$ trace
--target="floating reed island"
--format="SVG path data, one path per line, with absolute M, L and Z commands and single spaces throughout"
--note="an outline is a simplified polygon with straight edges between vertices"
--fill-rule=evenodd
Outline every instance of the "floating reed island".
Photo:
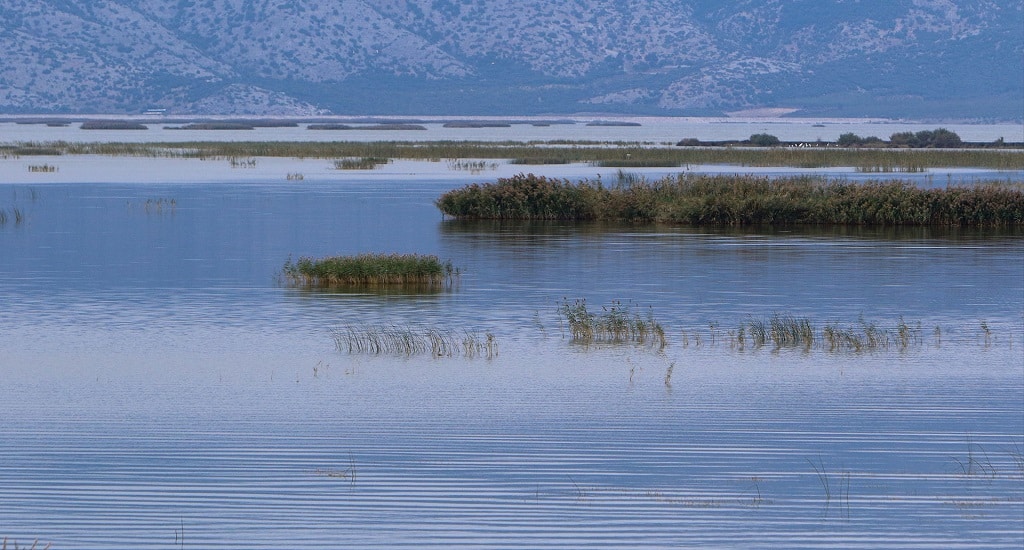
M 1024 225 L 1024 186 L 996 182 L 928 189 L 900 180 L 853 182 L 814 176 L 802 176 L 775 178 L 747 175 L 716 175 L 682 174 L 651 181 L 641 178 L 628 178 L 608 187 L 600 179 L 575 182 L 530 174 L 520 174 L 509 178 L 499 178 L 496 183 L 474 184 L 445 193 L 434 202 L 444 215 L 459 219 L 480 219 L 654 222 L 720 226 L 779 225 L 949 226 L 1007 227 Z
M 294 262 L 290 258 L 284 265 L 281 275 L 282 279 L 291 285 L 308 288 L 332 288 L 378 286 L 397 286 L 429 289 L 450 286 L 459 274 L 450 261 L 443 261 L 433 255 L 405 254 L 375 254 L 369 253 L 351 256 L 337 256 L 318 259 L 303 257 Z

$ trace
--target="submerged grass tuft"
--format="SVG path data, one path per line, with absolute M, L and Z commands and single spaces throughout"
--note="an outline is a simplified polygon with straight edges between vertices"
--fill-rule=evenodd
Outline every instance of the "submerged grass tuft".
M 741 351 L 748 348 L 757 349 L 768 347 L 774 349 L 800 349 L 807 351 L 816 348 L 829 352 L 848 352 L 859 353 L 891 350 L 905 351 L 922 343 L 921 328 L 919 323 L 915 326 L 908 325 L 901 316 L 893 328 L 883 329 L 861 317 L 857 323 L 844 325 L 835 322 L 826 324 L 820 329 L 816 328 L 809 319 L 777 314 L 765 319 L 751 318 L 741 323 L 735 332 L 731 333 L 733 346 Z
M 490 359 L 498 355 L 497 341 L 492 333 L 486 332 L 481 334 L 467 331 L 460 332 L 435 328 L 424 328 L 420 329 L 407 326 L 382 325 L 366 327 L 348 326 L 331 331 L 338 351 L 346 351 L 351 354 L 394 355 L 410 357 L 429 353 L 433 357 L 460 357 L 473 358 L 480 357 Z
M 566 298 L 558 309 L 560 315 L 568 324 L 572 342 L 585 344 L 596 343 L 609 343 L 614 344 L 627 343 L 655 346 L 662 350 L 667 344 L 664 328 L 654 318 L 651 310 L 643 317 L 633 311 L 631 304 L 613 300 L 610 305 L 602 307 L 599 313 L 589 311 L 585 300 L 578 299 L 571 303 Z
M 352 256 L 337 256 L 318 259 L 303 257 L 294 262 L 290 259 L 284 264 L 281 274 L 283 280 L 295 286 L 314 288 L 325 288 L 355 286 L 398 286 L 432 288 L 450 286 L 459 273 L 449 261 L 443 261 L 433 255 L 407 254 L 376 254 L 371 253 Z
M 362 157 L 358 158 L 346 158 L 333 161 L 335 170 L 371 170 L 376 168 L 377 166 L 390 163 L 390 159 L 377 157 Z

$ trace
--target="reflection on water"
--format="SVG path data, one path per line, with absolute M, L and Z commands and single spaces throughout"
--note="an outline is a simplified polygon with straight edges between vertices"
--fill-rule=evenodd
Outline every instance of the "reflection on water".
M 1024 539 L 1024 417 L 1024 242 L 1020 234 L 928 229 L 697 229 L 668 226 L 443 221 L 431 203 L 450 183 L 348 182 L 310 185 L 55 185 L 38 188 L 25 224 L 0 226 L 0 400 L 0 534 L 24 545 L 38 538 L 60 548 L 189 547 L 392 547 L 399 546 L 548 547 L 1020 547 Z M 312 292 L 281 286 L 275 278 L 286 258 L 368 252 L 434 253 L 463 269 L 458 285 L 442 293 Z M 805 316 L 817 322 L 920 322 L 928 343 L 902 352 L 844 353 L 733 349 L 727 334 L 745 320 L 775 313 Z M 334 327 L 425 326 L 496 334 L 500 352 L 490 359 L 373 356 L 338 352 L 330 334 Z M 595 307 L 620 299 L 650 308 L 669 331 L 666 349 L 570 345 L 555 308 L 564 299 L 586 298 Z M 174 210 L 157 213 L 138 206 L 153 198 L 175 199 Z M 701 345 L 683 335 L 704 334 Z

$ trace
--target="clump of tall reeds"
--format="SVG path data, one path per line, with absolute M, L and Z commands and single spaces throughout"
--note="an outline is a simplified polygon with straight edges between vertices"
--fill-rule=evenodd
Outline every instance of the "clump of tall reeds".
M 620 301 L 613 301 L 610 305 L 602 307 L 600 312 L 590 312 L 584 299 L 578 299 L 570 303 L 566 298 L 558 307 L 559 314 L 568 324 L 571 341 L 584 344 L 597 343 L 610 343 L 614 344 L 627 343 L 656 346 L 660 349 L 667 345 L 665 332 L 661 324 L 654 319 L 653 312 L 649 309 L 646 316 L 641 316 L 635 312 L 629 303 L 624 304 Z
M 229 163 L 232 168 L 256 168 L 257 164 L 257 160 L 254 158 L 244 158 L 231 157 L 229 159 Z
M 9 150 L 11 155 L 15 157 L 26 156 L 59 156 L 64 153 L 61 147 L 62 143 L 44 145 L 40 144 L 31 143 L 14 147 Z
M 596 220 L 679 223 L 690 225 L 862 225 L 970 226 L 1001 227 L 1024 225 L 1024 187 L 996 183 L 959 187 L 924 189 L 902 180 L 854 182 L 809 176 L 774 178 L 759 176 L 682 174 L 651 181 L 640 178 L 605 187 L 600 179 L 572 182 L 527 174 L 521 174 L 508 178 L 499 178 L 496 183 L 474 184 L 447 192 L 434 202 L 445 215 L 463 219 Z
M 865 320 L 861 317 L 857 324 L 843 325 L 836 323 L 827 323 L 818 331 L 809 319 L 779 314 L 774 314 L 766 319 L 750 318 L 740 324 L 733 336 L 733 346 L 743 351 L 748 346 L 754 349 L 769 347 L 773 349 L 801 349 L 806 351 L 817 348 L 830 352 L 850 352 L 859 353 L 891 350 L 904 351 L 922 342 L 920 326 L 909 326 L 901 316 L 893 328 L 885 329 Z
M 747 345 L 748 339 L 751 347 L 758 348 L 770 345 L 776 348 L 802 348 L 808 351 L 816 342 L 815 332 L 808 319 L 776 314 L 766 320 L 750 318 L 739 326 L 736 333 L 736 343 L 741 350 Z
M 292 285 L 313 288 L 324 288 L 354 286 L 378 286 L 391 285 L 431 289 L 451 285 L 459 273 L 450 261 L 443 261 L 433 255 L 407 254 L 377 254 L 369 253 L 352 256 L 337 256 L 318 259 L 303 257 L 294 262 L 290 259 L 285 263 L 281 273 L 282 279 Z
M 334 161 L 334 167 L 338 170 L 371 170 L 376 168 L 377 166 L 390 163 L 390 159 L 378 157 L 361 157 L 359 158 L 347 158 Z
M 415 328 L 408 326 L 380 325 L 365 327 L 348 326 L 332 330 L 332 335 L 339 351 L 346 351 L 351 354 L 396 355 L 409 357 L 417 355 L 429 354 L 433 357 L 462 357 L 471 358 L 480 357 L 490 359 L 498 354 L 497 341 L 492 333 L 477 333 L 434 328 Z
M 447 163 L 449 170 L 456 171 L 467 171 L 476 176 L 486 170 L 495 170 L 499 167 L 499 162 L 480 160 L 449 159 Z

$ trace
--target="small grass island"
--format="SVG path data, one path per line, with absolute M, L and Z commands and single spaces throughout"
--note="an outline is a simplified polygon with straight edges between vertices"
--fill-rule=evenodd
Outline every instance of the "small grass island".
M 366 253 L 352 256 L 336 256 L 317 259 L 302 257 L 296 261 L 288 260 L 281 271 L 282 279 L 290 285 L 307 288 L 331 288 L 381 286 L 436 288 L 451 285 L 460 272 L 448 261 L 442 261 L 435 255 Z

